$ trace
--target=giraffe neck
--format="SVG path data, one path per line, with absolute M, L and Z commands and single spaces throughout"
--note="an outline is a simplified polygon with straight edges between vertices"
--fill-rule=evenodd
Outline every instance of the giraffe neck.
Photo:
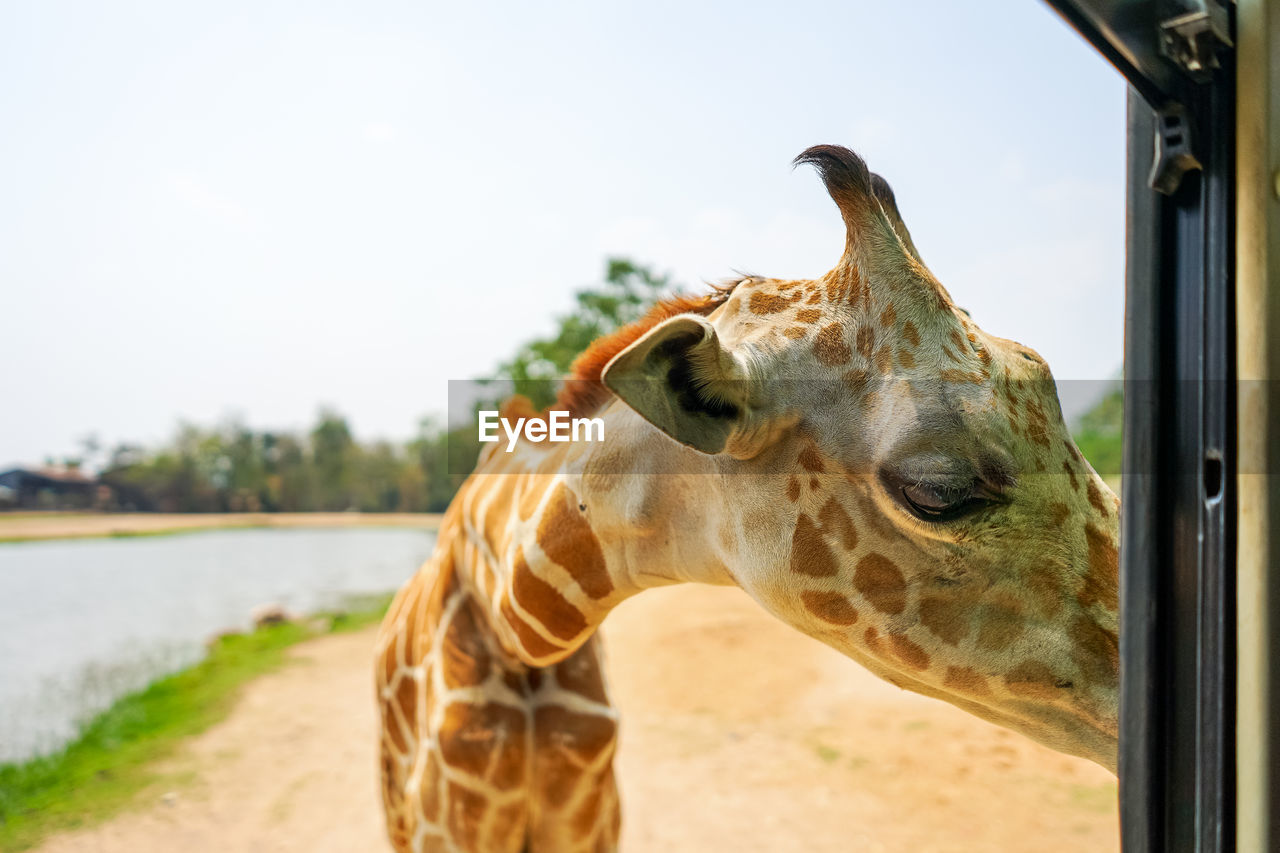
M 648 587 L 683 582 L 732 584 L 738 527 L 710 484 L 720 471 L 707 457 L 669 440 L 621 404 L 611 404 L 601 414 L 605 421 L 605 443 L 521 444 L 510 454 L 498 447 L 482 457 L 476 471 L 459 492 L 442 526 L 437 556 L 449 561 L 469 593 L 487 606 L 490 623 L 505 648 L 527 665 L 546 666 L 568 657 L 588 639 L 615 605 Z

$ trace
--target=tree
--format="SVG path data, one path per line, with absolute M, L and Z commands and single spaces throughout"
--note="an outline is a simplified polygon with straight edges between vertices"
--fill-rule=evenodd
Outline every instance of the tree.
M 319 421 L 310 436 L 320 508 L 328 510 L 344 510 L 352 507 L 354 503 L 352 480 L 354 473 L 354 441 L 345 418 L 331 409 L 321 409 Z
M 418 434 L 408 445 L 409 458 L 416 462 L 425 485 L 425 503 L 427 511 L 444 511 L 462 482 L 474 467 L 480 445 L 474 428 L 445 430 L 428 417 L 420 421 Z
M 640 318 L 657 299 L 674 289 L 671 278 L 627 259 L 614 257 L 607 260 L 603 286 L 580 290 L 575 295 L 576 310 L 557 318 L 557 331 L 553 336 L 530 341 L 520 347 L 511 359 L 501 364 L 498 371 L 500 377 L 511 381 L 516 392 L 529 398 L 536 408 L 542 409 L 554 402 L 560 379 L 566 376 L 572 361 L 596 339 Z
M 1121 475 L 1122 467 L 1123 383 L 1106 394 L 1089 410 L 1078 418 L 1074 436 L 1077 446 L 1097 472 L 1105 477 L 1115 477 Z

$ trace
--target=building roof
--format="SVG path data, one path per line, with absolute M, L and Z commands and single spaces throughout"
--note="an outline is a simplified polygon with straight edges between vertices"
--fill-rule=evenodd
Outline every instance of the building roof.
M 67 484 L 91 484 L 96 482 L 98 478 L 87 475 L 78 469 L 62 466 L 40 466 L 38 467 L 21 467 L 0 471 L 0 476 L 16 473 L 53 482 Z

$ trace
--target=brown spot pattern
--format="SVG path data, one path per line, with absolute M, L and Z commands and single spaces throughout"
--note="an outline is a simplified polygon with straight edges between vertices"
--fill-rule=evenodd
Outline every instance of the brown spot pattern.
M 487 809 L 488 798 L 451 780 L 448 784 L 448 806 L 447 825 L 451 838 L 455 845 L 463 849 L 478 849 L 480 831 Z
M 984 378 L 979 374 L 972 374 L 964 371 L 953 369 L 946 369 L 941 372 L 940 376 L 943 381 L 950 383 L 958 383 L 981 384 Z
M 555 670 L 556 680 L 560 687 L 602 704 L 607 704 L 608 700 L 602 673 L 593 645 L 589 643 L 564 661 L 556 665 Z
M 1105 519 L 1108 515 L 1108 510 L 1101 491 L 1093 478 L 1088 478 L 1087 483 L 1087 496 L 1090 503 L 1099 514 Z
M 1088 553 L 1088 569 L 1084 578 L 1084 585 L 1080 594 L 1081 606 L 1088 607 L 1095 603 L 1101 603 L 1104 608 L 1114 611 L 1118 608 L 1118 553 L 1115 545 L 1109 535 L 1092 524 L 1086 524 L 1085 531 Z
M 1069 635 L 1072 641 L 1072 659 L 1089 682 L 1107 682 L 1115 680 L 1119 667 L 1118 637 L 1115 633 L 1101 627 L 1085 616 L 1081 615 L 1074 619 L 1069 629 Z
M 412 592 L 406 598 L 405 604 L 404 639 L 404 650 L 407 655 L 414 655 L 417 650 L 416 645 L 419 634 L 419 627 L 426 608 L 422 606 L 421 600 L 422 596 L 420 589 L 415 584 Z M 452 581 L 448 581 L 446 585 L 451 585 Z M 445 590 L 437 590 L 443 593 Z
M 382 673 L 381 684 L 390 684 L 394 678 L 401 664 L 396 649 L 396 643 L 393 641 L 387 644 L 382 655 Z
M 1064 460 L 1062 466 L 1064 471 L 1069 477 L 1072 490 L 1078 490 L 1079 486 L 1075 472 L 1069 460 Z
M 952 667 L 947 668 L 943 683 L 947 687 L 963 692 L 980 695 L 990 695 L 990 689 L 985 678 L 974 669 L 967 667 Z
M 861 397 L 865 392 L 871 376 L 865 368 L 858 368 L 846 372 L 842 377 L 842 381 L 851 394 Z
M 520 643 L 527 652 L 534 658 L 544 658 L 564 651 L 563 647 L 551 643 L 535 631 L 520 615 L 515 612 L 506 596 L 500 601 L 500 610 L 503 617 L 515 632 Z
M 517 551 L 512 578 L 512 594 L 521 607 L 537 619 L 555 636 L 566 641 L 572 640 L 586 630 L 587 624 L 584 615 L 560 593 L 555 587 L 532 572 L 521 551 Z
M 799 294 L 787 297 L 772 293 L 757 291 L 752 293 L 748 305 L 750 311 L 758 315 L 765 315 L 779 312 L 785 309 L 799 298 Z
M 858 329 L 855 338 L 855 345 L 858 353 L 865 358 L 871 359 L 875 344 L 875 330 L 870 326 L 864 326 Z
M 954 646 L 967 635 L 970 629 L 969 617 L 970 613 L 969 608 L 953 596 L 939 595 L 931 595 L 923 598 L 920 604 L 920 619 L 925 628 L 944 642 Z
M 896 565 L 882 555 L 873 552 L 866 555 L 859 561 L 854 574 L 854 584 L 857 589 L 875 609 L 888 614 L 896 614 L 902 612 L 905 607 L 906 597 L 906 585 L 904 577 Z
M 801 595 L 802 602 L 806 609 L 822 620 L 835 625 L 846 626 L 854 624 L 858 617 L 857 611 L 848 599 L 837 593 L 805 590 Z
M 1022 624 L 1009 613 L 1005 611 L 998 611 L 983 622 L 978 633 L 977 644 L 978 648 L 989 651 L 1002 651 L 1012 645 L 1021 635 L 1023 631 Z
M 920 342 L 919 334 L 915 325 L 912 321 L 908 320 L 903 325 L 903 335 L 907 342 L 913 347 L 918 347 Z
M 522 842 L 527 832 L 528 820 L 528 808 L 524 802 L 517 802 L 497 809 L 495 818 L 491 825 L 491 844 L 485 849 L 502 850 L 514 850 Z
M 845 550 L 851 550 L 857 546 L 857 534 L 850 516 L 840 503 L 833 497 L 829 497 L 820 510 L 818 516 L 818 522 L 825 534 L 838 536 Z
M 587 595 L 594 599 L 604 598 L 613 591 L 613 582 L 607 570 L 601 546 L 591 527 L 578 508 L 578 500 L 562 482 L 557 487 L 538 526 L 537 541 L 549 559 L 566 569 Z
M 844 329 L 841 323 L 833 323 L 824 327 L 817 335 L 814 342 L 814 352 L 818 361 L 825 366 L 836 366 L 845 364 L 850 360 L 852 352 L 844 340 Z
M 794 531 L 791 553 L 791 570 L 797 573 L 815 577 L 827 577 L 837 575 L 838 568 L 835 558 L 818 528 L 806 514 L 801 512 Z
M 901 661 L 914 669 L 924 670 L 929 667 L 930 659 L 924 649 L 902 634 L 890 634 L 889 640 L 894 653 Z
M 406 752 L 408 745 L 406 734 L 392 707 L 397 703 L 393 697 L 391 700 L 383 702 L 384 733 L 391 741 L 396 751 L 402 753 Z
M 832 301 L 841 301 L 846 291 L 846 284 L 842 278 L 837 274 L 833 272 L 826 280 L 826 290 L 828 298 Z
M 491 665 L 491 660 L 469 602 L 457 609 L 442 638 L 440 652 L 442 672 L 446 685 L 451 688 L 479 685 L 488 677 Z
M 450 766 L 483 780 L 502 790 L 509 790 L 524 782 L 525 770 L 526 714 L 524 709 L 493 702 L 477 703 L 454 703 L 446 706 L 443 720 L 439 733 L 440 756 Z
M 430 822 L 435 822 L 439 818 L 440 800 L 439 792 L 440 774 L 439 760 L 435 752 L 429 751 L 426 756 L 425 767 L 420 784 L 420 800 L 424 818 Z
M 567 804 L 582 774 L 582 766 L 591 762 L 614 745 L 617 728 L 614 720 L 601 715 L 577 713 L 556 705 L 545 705 L 537 708 L 534 713 L 535 742 L 537 751 L 535 777 L 542 791 L 544 802 L 551 807 Z
M 850 303 L 855 306 L 864 305 L 869 303 L 869 290 L 859 268 L 853 266 L 849 271 L 849 275 Z
M 1056 685 L 1057 679 L 1053 672 L 1043 663 L 1031 659 L 1021 663 L 1006 673 L 1003 678 L 1006 688 L 1016 695 L 1050 701 L 1060 695 L 1060 689 Z
M 507 688 L 518 695 L 525 696 L 528 686 L 526 681 L 522 674 L 514 671 L 507 670 L 502 673 L 503 681 Z
M 822 460 L 816 449 L 811 445 L 806 445 L 801 451 L 798 458 L 799 464 L 807 471 L 814 473 L 823 473 L 825 470 Z

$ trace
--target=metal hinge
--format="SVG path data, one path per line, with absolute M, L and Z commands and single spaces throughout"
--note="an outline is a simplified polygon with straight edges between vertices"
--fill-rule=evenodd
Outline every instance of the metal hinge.
M 1202 0 L 1196 4 L 1199 8 L 1164 20 L 1159 26 L 1159 51 L 1196 83 L 1209 83 L 1215 70 L 1220 67 L 1219 53 L 1233 48 L 1228 9 L 1214 0 Z M 1172 101 L 1156 110 L 1155 150 L 1152 169 L 1148 182 L 1151 188 L 1166 195 L 1171 195 L 1176 192 L 1184 175 L 1189 171 L 1201 169 L 1202 165 L 1195 155 L 1190 118 L 1182 104 Z
M 1206 0 L 1199 9 L 1164 20 L 1159 26 L 1160 52 L 1198 83 L 1206 82 L 1211 78 L 1212 72 L 1220 66 L 1217 54 L 1221 50 L 1233 47 L 1227 8 L 1211 0 Z
M 1176 102 L 1170 102 L 1156 112 L 1155 148 L 1152 169 L 1147 182 L 1151 188 L 1165 195 L 1172 195 L 1180 185 L 1183 175 L 1188 171 L 1201 169 L 1202 165 L 1194 155 L 1192 147 L 1192 128 L 1184 106 Z

